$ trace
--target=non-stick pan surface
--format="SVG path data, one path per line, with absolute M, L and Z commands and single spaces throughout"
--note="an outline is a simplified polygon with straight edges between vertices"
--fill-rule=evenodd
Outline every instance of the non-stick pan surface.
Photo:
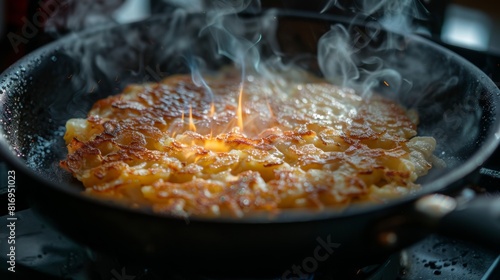
M 496 149 L 500 136 L 500 92 L 493 82 L 469 62 L 449 51 L 417 36 L 402 36 L 371 27 L 341 22 L 356 41 L 351 45 L 363 44 L 352 56 L 358 67 L 370 71 L 374 68 L 391 69 L 378 75 L 361 76 L 356 83 L 362 85 L 370 83 L 373 89 L 419 112 L 420 117 L 419 134 L 436 138 L 438 144 L 435 154 L 446 162 L 446 168 L 436 168 L 421 180 L 422 190 L 413 195 L 378 205 L 352 207 L 343 211 L 284 212 L 274 217 L 206 219 L 197 217 L 186 219 L 159 215 L 89 198 L 81 194 L 82 186 L 59 167 L 59 161 L 65 157 L 66 149 L 62 138 L 65 123 L 69 118 L 84 117 L 95 100 L 120 92 L 126 84 L 155 81 L 174 73 L 190 73 L 189 63 L 193 57 L 201 57 L 205 68 L 215 70 L 229 62 L 227 58 L 213 51 L 217 46 L 209 32 L 199 32 L 205 23 L 204 15 L 177 15 L 173 17 L 158 17 L 126 26 L 108 26 L 82 33 L 70 35 L 29 55 L 3 73 L 0 78 L 1 154 L 16 170 L 18 187 L 29 191 L 33 208 L 57 228 L 74 239 L 93 248 L 118 255 L 151 260 L 174 260 L 181 263 L 203 263 L 209 266 L 245 262 L 251 257 L 260 266 L 270 261 L 282 260 L 285 266 L 293 261 L 313 255 L 319 245 L 332 255 L 366 256 L 382 251 L 372 231 L 380 219 L 413 211 L 413 201 L 425 195 L 462 186 L 466 175 L 471 173 Z M 262 34 L 262 59 L 278 51 L 284 64 L 291 63 L 317 73 L 319 67 L 315 56 L 319 38 L 338 23 L 339 18 L 302 14 L 278 15 L 275 19 L 277 26 L 276 32 Z M 246 17 L 255 24 L 262 22 L 260 15 Z M 383 86 L 384 79 L 396 87 Z M 396 71 L 400 78 L 395 78 L 391 71 Z

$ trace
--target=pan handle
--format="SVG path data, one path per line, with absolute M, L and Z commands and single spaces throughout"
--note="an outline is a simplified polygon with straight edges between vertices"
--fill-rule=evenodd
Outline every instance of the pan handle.
M 500 251 L 500 196 L 496 197 L 492 196 L 481 196 L 466 202 L 460 203 L 454 198 L 439 194 L 433 194 L 420 199 L 415 203 L 417 213 L 421 214 L 423 219 L 427 225 L 430 225 L 436 229 L 438 233 L 451 237 L 480 244 L 490 249 Z

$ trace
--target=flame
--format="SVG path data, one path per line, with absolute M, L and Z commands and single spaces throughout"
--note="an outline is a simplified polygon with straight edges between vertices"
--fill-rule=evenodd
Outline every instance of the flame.
M 196 132 L 196 127 L 193 120 L 192 113 L 192 108 L 190 105 L 189 110 L 189 129 L 192 131 Z
M 243 86 L 244 88 L 243 80 L 240 85 L 240 89 L 239 94 L 237 112 L 236 111 L 238 126 L 240 129 L 240 131 L 243 131 L 243 125 L 242 106 Z
M 269 114 L 269 117 L 272 118 L 274 117 L 274 113 L 271 107 L 271 104 L 268 99 L 266 102 L 269 112 L 270 116 Z
M 211 104 L 209 117 L 212 118 L 214 116 L 215 112 L 215 104 L 212 100 Z

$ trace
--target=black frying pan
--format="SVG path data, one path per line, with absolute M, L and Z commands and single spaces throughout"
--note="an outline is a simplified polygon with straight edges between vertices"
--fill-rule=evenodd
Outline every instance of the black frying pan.
M 371 24 L 343 24 L 355 40 L 352 45 L 360 50 L 353 55 L 358 68 L 368 70 L 378 67 L 397 70 L 401 76 L 397 87 L 384 87 L 381 82 L 395 77 L 361 75 L 355 84 L 367 85 L 368 78 L 373 89 L 419 111 L 421 122 L 418 134 L 436 137 L 438 143 L 436 152 L 447 164 L 447 168 L 436 168 L 420 181 L 422 190 L 412 195 L 377 205 L 353 206 L 341 212 L 329 211 L 285 211 L 275 217 L 206 219 L 196 217 L 181 219 L 128 208 L 92 199 L 81 194 L 82 186 L 58 166 L 66 151 L 62 137 L 64 124 L 69 118 L 85 116 L 92 103 L 101 98 L 118 92 L 128 83 L 154 81 L 174 73 L 189 73 L 187 62 L 195 55 L 204 58 L 206 68 L 216 69 L 229 62 L 225 57 L 213 54 L 214 43 L 209 32 L 198 34 L 204 22 L 204 15 L 178 15 L 174 17 L 159 17 L 125 26 L 109 26 L 78 34 L 70 35 L 29 55 L 5 71 L 0 78 L 0 110 L 2 114 L 0 146 L 1 155 L 16 171 L 17 185 L 29 193 L 32 206 L 41 216 L 66 235 L 92 248 L 119 256 L 144 260 L 220 268 L 234 265 L 254 268 L 270 266 L 286 268 L 318 254 L 317 247 L 331 259 L 349 257 L 361 258 L 390 252 L 416 241 L 431 230 L 447 231 L 500 250 L 500 200 L 484 198 L 465 203 L 435 193 L 449 193 L 463 187 L 470 176 L 496 148 L 500 137 L 500 91 L 484 73 L 462 58 L 451 52 L 417 36 L 403 36 L 381 30 Z M 283 61 L 317 72 L 318 66 L 314 56 L 319 38 L 340 20 L 324 16 L 301 14 L 289 14 L 277 16 L 277 33 L 264 33 L 260 42 L 263 58 L 278 51 Z M 259 15 L 247 17 L 255 24 L 260 22 Z M 375 56 L 380 58 L 377 63 L 371 62 Z

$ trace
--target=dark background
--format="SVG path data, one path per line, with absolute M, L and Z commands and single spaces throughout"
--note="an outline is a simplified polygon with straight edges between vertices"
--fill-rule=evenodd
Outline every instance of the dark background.
M 169 12 L 180 6 L 196 11 L 197 6 L 209 5 L 210 1 L 198 0 L 87 0 L 0 0 L 0 72 L 29 52 L 69 32 L 75 31 L 110 20 L 113 13 L 123 11 L 118 21 L 125 22 L 146 17 L 150 14 Z M 462 36 L 466 37 L 468 33 L 481 34 L 485 37 L 478 51 L 489 54 L 500 54 L 500 32 L 495 32 L 500 26 L 500 2 L 465 0 L 415 0 L 413 5 L 424 8 L 425 18 L 415 19 L 416 23 L 422 27 L 415 31 L 436 41 L 448 43 L 452 48 L 456 46 L 468 49 L 478 50 L 477 44 L 468 46 L 458 42 L 447 40 L 451 33 L 446 22 L 462 23 Z M 319 11 L 329 3 L 335 2 L 337 6 L 330 6 L 326 13 L 354 16 L 359 10 L 355 0 L 320 1 L 282 0 L 262 0 L 261 4 L 264 8 L 271 7 Z M 50 20 L 48 29 L 46 25 L 47 15 L 51 16 L 55 15 L 58 20 Z M 87 22 L 88 18 L 101 18 L 93 23 Z M 57 7 L 56 11 L 52 12 L 51 7 Z M 403 2 L 412 0 L 397 0 Z

